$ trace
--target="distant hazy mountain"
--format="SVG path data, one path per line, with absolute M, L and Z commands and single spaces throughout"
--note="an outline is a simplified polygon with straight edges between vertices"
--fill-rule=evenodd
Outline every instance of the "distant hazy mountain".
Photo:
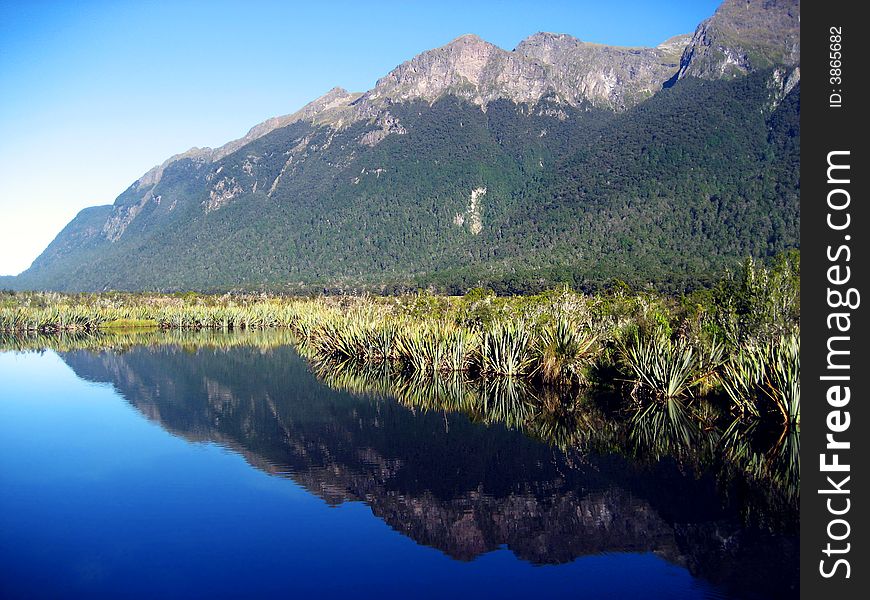
M 705 281 L 726 265 L 746 255 L 764 256 L 799 245 L 799 2 L 728 0 L 691 35 L 677 36 L 654 48 L 625 48 L 586 43 L 564 34 L 536 33 L 508 52 L 470 34 L 402 63 L 362 95 L 337 88 L 292 114 L 267 120 L 221 148 L 193 148 L 148 171 L 110 205 L 83 210 L 26 270 L 9 286 L 68 290 L 137 289 L 216 289 L 397 288 L 431 284 L 453 292 L 481 283 L 512 291 L 530 290 L 561 281 L 591 287 L 615 278 L 672 288 Z

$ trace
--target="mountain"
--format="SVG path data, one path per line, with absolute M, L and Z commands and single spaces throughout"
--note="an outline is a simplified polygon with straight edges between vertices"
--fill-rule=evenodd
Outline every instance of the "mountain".
M 267 120 L 221 148 L 193 148 L 148 171 L 110 205 L 83 210 L 12 285 L 16 287 L 70 290 L 376 289 L 390 291 L 429 285 L 452 293 L 483 283 L 502 291 L 527 291 L 561 282 L 592 289 L 616 278 L 675 290 L 702 284 L 745 255 L 764 257 L 799 245 L 799 2 L 728 0 L 691 35 L 677 36 L 653 48 L 626 48 L 591 44 L 563 34 L 536 33 L 509 52 L 469 34 L 399 65 L 363 94 L 337 88 L 292 114 Z
M 680 36 L 655 48 L 623 48 L 586 43 L 565 34 L 538 33 L 522 41 L 513 52 L 508 52 L 473 35 L 461 36 L 444 47 L 426 52 L 401 65 L 379 81 L 373 90 L 363 95 L 363 100 L 373 106 L 384 106 L 390 103 L 425 100 L 431 103 L 449 94 L 482 107 L 497 99 L 507 99 L 517 104 L 534 104 L 550 93 L 561 102 L 573 106 L 586 102 L 613 109 L 623 109 L 653 95 L 674 71 L 688 36 Z
M 796 67 L 800 64 L 800 23 L 799 2 L 792 0 L 748 0 L 723 3 L 714 16 L 700 24 L 683 54 L 678 77 L 690 76 L 708 78 L 739 75 L 755 70 L 779 66 Z

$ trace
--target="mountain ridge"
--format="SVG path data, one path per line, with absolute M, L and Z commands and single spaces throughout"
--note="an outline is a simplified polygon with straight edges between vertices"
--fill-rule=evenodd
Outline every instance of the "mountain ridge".
M 413 286 L 441 272 L 469 269 L 468 283 L 510 276 L 518 264 L 565 273 L 577 283 L 614 266 L 613 277 L 626 275 L 613 240 L 629 213 L 654 209 L 656 193 L 702 216 L 704 231 L 720 230 L 732 251 L 761 255 L 798 245 L 793 217 L 799 180 L 793 166 L 800 131 L 793 117 L 776 117 L 788 126 L 771 139 L 774 116 L 799 111 L 799 103 L 788 100 L 799 87 L 799 44 L 794 45 L 795 2 L 756 3 L 728 0 L 693 33 L 671 38 L 655 48 L 625 48 L 587 43 L 566 34 L 537 32 L 508 52 L 469 33 L 402 63 L 362 94 L 335 88 L 295 112 L 254 125 L 245 136 L 216 148 L 192 148 L 147 171 L 110 205 L 83 210 L 15 282 L 14 286 L 65 289 L 221 289 L 354 282 L 367 286 L 389 279 Z M 674 168 L 676 155 L 659 136 L 673 138 L 675 149 L 718 156 L 736 135 L 772 163 L 775 177 L 755 201 L 744 196 L 759 186 L 727 165 L 687 155 L 700 170 L 701 186 L 687 184 L 668 174 L 667 190 L 631 164 L 654 149 L 656 168 Z M 751 243 L 748 212 L 721 223 L 723 204 L 730 215 L 738 206 L 787 202 L 762 221 L 768 244 Z M 724 258 L 689 259 L 686 255 L 670 266 L 691 279 L 723 263 Z M 596 139 L 613 128 L 631 129 L 630 140 L 617 143 L 637 146 L 637 154 L 615 153 Z M 617 190 L 603 173 L 613 169 L 641 180 Z M 754 20 L 748 38 L 735 40 L 734 23 L 744 12 Z M 635 246 L 647 247 L 656 232 L 631 228 Z M 697 194 L 719 199 L 719 215 L 696 203 Z M 781 31 L 757 33 L 766 11 Z M 676 120 L 662 130 L 661 118 L 698 122 L 693 136 Z M 552 234 L 535 230 L 538 222 L 553 222 Z M 722 52 L 723 40 L 729 41 L 739 61 Z M 528 238 L 525 246 L 503 237 L 510 233 Z M 708 128 L 704 119 L 718 121 L 725 132 Z M 666 266 L 650 264 L 659 277 L 668 275 Z M 743 111 L 756 129 L 734 118 Z M 746 168 L 754 172 L 760 164 L 747 158 Z M 726 99 L 739 88 L 746 99 Z M 563 185 L 580 177 L 581 188 Z M 582 221 L 589 227 L 589 234 L 577 229 Z
M 502 57 L 519 52 L 523 57 L 523 51 L 535 44 L 535 38 L 562 40 L 577 44 L 581 47 L 615 52 L 645 50 L 671 57 L 676 48 L 681 52 L 690 39 L 689 33 L 673 36 L 655 48 L 639 47 L 624 47 L 584 42 L 567 34 L 540 32 L 523 39 L 511 53 L 484 40 L 475 34 L 464 34 L 437 48 L 423 52 L 395 68 L 388 74 L 377 81 L 375 87 L 367 92 L 350 92 L 337 86 L 293 113 L 269 118 L 253 127 L 242 137 L 228 142 L 218 148 L 194 147 L 174 155 L 148 171 L 139 178 L 138 185 L 151 185 L 157 182 L 168 164 L 187 158 L 209 162 L 219 160 L 262 136 L 300 120 L 308 120 L 340 127 L 348 123 L 372 117 L 377 109 L 366 105 L 351 108 L 357 101 L 372 102 L 388 95 L 393 102 L 395 97 L 389 88 L 390 78 L 401 79 L 405 64 L 413 71 L 415 62 L 420 61 L 430 55 L 466 45 L 478 48 L 486 48 Z M 440 87 L 434 94 L 405 95 L 399 99 L 405 100 L 422 98 L 433 101 L 450 91 Z M 548 88 L 545 81 L 540 90 L 525 97 L 511 97 L 515 101 L 537 101 Z M 511 96 L 500 90 L 490 94 L 490 100 Z M 576 104 L 578 99 L 572 98 L 567 101 Z M 554 63 L 551 58 L 546 64 Z M 486 102 L 479 101 L 485 107 Z

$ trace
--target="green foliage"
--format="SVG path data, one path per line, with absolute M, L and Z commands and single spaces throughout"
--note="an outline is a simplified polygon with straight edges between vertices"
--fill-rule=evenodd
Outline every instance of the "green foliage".
M 484 331 L 481 347 L 480 368 L 483 373 L 516 377 L 524 375 L 532 370 L 533 360 L 533 342 L 529 331 L 524 324 L 520 323 L 498 321 Z
M 739 418 L 759 419 L 771 413 L 777 414 L 785 428 L 799 428 L 800 420 L 800 341 L 797 335 L 792 334 L 764 344 L 741 347 L 724 366 L 721 381 L 732 402 L 735 411 Z
M 543 382 L 550 384 L 585 384 L 587 380 L 587 371 L 595 356 L 596 337 L 590 332 L 585 332 L 566 319 L 560 317 L 555 323 L 551 323 L 542 330 L 537 343 L 537 370 Z
M 730 273 L 714 288 L 712 296 L 713 310 L 713 329 L 734 346 L 750 341 L 765 343 L 789 333 L 799 326 L 800 304 L 800 258 L 798 253 L 791 252 L 777 256 L 770 268 L 766 267 L 751 258 L 747 258 L 739 270 Z
M 686 396 L 692 388 L 712 377 L 720 366 L 725 348 L 720 344 L 713 344 L 704 352 L 693 346 L 685 337 L 674 340 L 661 330 L 652 335 L 636 335 L 627 343 L 621 347 L 621 355 L 633 377 L 634 385 L 634 394 L 668 400 Z

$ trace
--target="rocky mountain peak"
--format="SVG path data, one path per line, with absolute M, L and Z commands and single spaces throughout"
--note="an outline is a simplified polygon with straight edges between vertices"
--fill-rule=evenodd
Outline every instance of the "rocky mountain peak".
M 418 99 L 433 101 L 447 93 L 458 93 L 480 103 L 482 99 L 480 92 L 490 83 L 492 77 L 498 70 L 496 63 L 503 59 L 507 52 L 473 34 L 465 34 L 441 47 L 426 51 L 401 64 L 377 82 L 376 87 L 363 97 L 370 102 L 389 98 L 394 102 Z
M 361 119 L 376 121 L 391 103 L 419 100 L 433 102 L 447 94 L 460 97 L 485 109 L 490 102 L 500 99 L 532 104 L 551 93 L 558 101 L 575 106 L 585 101 L 604 108 L 623 110 L 654 94 L 678 70 L 677 58 L 690 36 L 678 36 L 655 48 L 624 48 L 584 42 L 565 33 L 538 32 L 521 41 L 511 53 L 471 33 L 459 36 L 443 46 L 422 53 L 396 67 L 365 94 L 352 93 L 338 86 L 293 113 L 268 119 L 252 127 L 246 135 L 217 148 L 194 148 L 172 157 L 147 172 L 133 185 L 133 189 L 145 191 L 159 182 L 167 166 L 182 159 L 210 162 L 220 160 L 260 137 L 298 121 L 305 121 L 339 128 Z
M 526 57 L 540 60 L 546 63 L 551 64 L 557 61 L 556 53 L 567 48 L 575 48 L 584 42 L 567 34 L 563 34 L 547 32 L 538 32 L 521 41 L 514 50 L 514 52 Z
M 522 41 L 516 48 L 514 52 L 530 60 L 545 64 L 556 94 L 572 105 L 585 100 L 595 105 L 621 111 L 630 107 L 655 93 L 677 71 L 679 57 L 690 36 L 675 36 L 657 48 L 637 47 L 624 47 L 585 42 L 566 34 L 539 32 Z
M 327 93 L 306 105 L 301 109 L 295 113 L 288 115 L 282 118 L 296 120 L 302 119 L 304 120 L 313 118 L 328 110 L 341 106 L 345 106 L 350 102 L 359 97 L 360 93 L 352 93 L 341 87 L 332 87 Z
M 567 46 L 576 46 L 584 42 L 566 33 L 554 33 L 547 31 L 540 31 L 531 35 L 520 42 L 513 51 L 524 56 L 539 56 L 541 52 L 558 48 L 563 48 Z
M 140 189 L 152 186 L 159 182 L 165 170 L 169 165 L 182 159 L 205 160 L 209 160 L 214 152 L 213 148 L 205 147 L 193 147 L 186 151 L 172 156 L 159 165 L 153 167 L 139 178 L 133 185 L 136 189 Z
M 558 42 L 563 42 L 567 41 L 571 43 L 577 43 L 582 41 L 577 38 L 568 34 L 560 33 L 539 31 L 527 37 L 518 44 L 517 48 L 526 44 L 551 41 Z
M 679 78 L 690 76 L 711 79 L 736 76 L 745 73 L 775 66 L 796 67 L 800 64 L 800 13 L 799 0 L 725 0 L 713 15 L 698 26 L 681 59 Z
M 725 0 L 713 16 L 700 24 L 693 35 L 676 35 L 654 48 L 611 46 L 586 42 L 564 33 L 538 32 L 521 41 L 511 53 L 473 34 L 463 34 L 441 47 L 423 52 L 396 67 L 365 94 L 355 94 L 337 86 L 294 113 L 268 119 L 250 129 L 246 135 L 217 148 L 194 148 L 174 156 L 148 171 L 132 186 L 140 195 L 159 182 L 166 167 L 182 159 L 209 162 L 219 160 L 268 133 L 301 120 L 339 128 L 364 118 L 376 122 L 392 103 L 421 100 L 431 103 L 446 95 L 454 95 L 486 109 L 489 103 L 499 99 L 532 104 L 549 94 L 560 102 L 575 106 L 585 103 L 617 111 L 624 110 L 653 95 L 676 74 L 679 78 L 690 76 L 712 79 L 732 76 L 773 66 L 788 68 L 783 81 L 799 81 L 800 44 L 799 35 L 799 0 Z M 401 123 L 393 128 L 401 132 Z
M 390 102 L 421 100 L 432 102 L 447 94 L 463 98 L 486 109 L 487 104 L 498 99 L 507 99 L 517 103 L 535 103 L 548 94 L 553 94 L 558 101 L 575 106 L 583 102 L 614 110 L 623 110 L 650 96 L 678 71 L 680 54 L 689 35 L 673 38 L 659 48 L 626 48 L 589 43 L 562 33 L 538 32 L 521 41 L 513 51 L 509 52 L 471 34 L 460 36 L 442 47 L 427 51 L 400 65 L 379 81 L 374 89 L 363 96 L 362 103 L 372 110 L 386 106 Z
M 457 37 L 444 46 L 444 48 L 448 48 L 457 46 L 480 45 L 480 44 L 487 45 L 493 45 L 481 38 L 477 35 L 472 33 L 466 33 Z

